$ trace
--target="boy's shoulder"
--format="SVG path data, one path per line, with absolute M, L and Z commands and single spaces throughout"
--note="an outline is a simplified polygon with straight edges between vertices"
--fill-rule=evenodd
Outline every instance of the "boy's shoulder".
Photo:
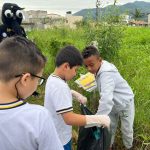
M 118 70 L 115 65 L 107 61 L 103 60 L 100 68 L 97 74 L 100 75 L 98 74 L 105 73 L 109 73 L 107 72 L 111 73 L 114 72 L 118 72 Z
M 18 110 L 21 114 L 21 111 L 23 115 L 25 112 L 25 116 L 28 112 L 28 114 L 36 115 L 40 115 L 45 116 L 49 115 L 49 113 L 47 109 L 43 106 L 41 106 L 36 104 L 32 104 L 26 103 L 28 104 L 24 104 L 26 105 L 19 108 L 18 106 Z
M 68 86 L 68 85 L 64 80 L 57 76 L 52 74 L 52 75 L 49 76 L 47 80 L 47 83 L 45 83 L 49 86 L 60 88 L 62 88 Z
M 37 109 L 42 110 L 45 108 L 43 106 L 36 104 L 34 104 L 26 103 L 26 107 L 29 108 L 36 109 L 39 110 Z
M 28 109 L 40 111 L 47 112 L 47 109 L 43 106 L 36 104 L 31 104 L 27 103 L 25 109 Z
M 43 122 L 49 118 L 50 118 L 50 114 L 48 110 L 42 106 L 33 104 L 26 103 L 22 105 L 11 109 L 7 109 L 0 111 L 1 120 L 5 120 L 5 117 L 6 119 L 8 115 L 9 117 L 8 121 L 12 120 L 21 122 L 25 122 L 27 123 L 29 122 L 35 124 L 39 122 L 40 119 Z

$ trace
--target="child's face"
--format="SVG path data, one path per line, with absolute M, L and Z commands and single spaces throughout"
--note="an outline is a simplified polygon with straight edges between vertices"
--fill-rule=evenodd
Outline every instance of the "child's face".
M 77 72 L 77 70 L 79 66 L 75 66 L 71 68 L 70 68 L 69 64 L 66 71 L 65 80 L 68 81 L 72 79 L 76 76 Z
M 39 77 L 41 77 L 43 72 L 42 70 L 40 73 L 36 74 L 36 76 L 39 76 L 37 77 L 33 76 L 29 73 L 27 73 L 23 75 L 22 76 L 19 83 L 18 82 L 17 88 L 19 96 L 20 97 L 24 99 L 25 99 L 31 95 L 32 95 L 33 92 L 36 91 L 37 87 L 39 83 L 40 78 Z
M 98 70 L 101 64 L 101 60 L 98 56 L 92 55 L 89 57 L 84 59 L 83 62 L 88 71 L 94 74 L 97 73 Z

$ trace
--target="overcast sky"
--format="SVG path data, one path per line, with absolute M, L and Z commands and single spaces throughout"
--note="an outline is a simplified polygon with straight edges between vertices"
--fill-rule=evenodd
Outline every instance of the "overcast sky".
M 27 10 L 46 10 L 50 13 L 55 13 L 59 14 L 64 15 L 66 11 L 72 11 L 72 13 L 74 13 L 82 9 L 87 8 L 94 8 L 96 3 L 96 0 L 0 0 L 0 8 L 2 8 L 3 3 L 15 3 L 19 5 L 20 7 L 24 7 L 26 11 Z M 107 5 L 113 4 L 113 0 L 100 0 L 101 4 L 101 7 L 103 7 Z M 124 4 L 130 2 L 134 2 L 135 0 L 118 0 L 118 3 L 116 4 Z M 137 1 L 141 1 L 150 2 L 150 0 L 136 0 Z

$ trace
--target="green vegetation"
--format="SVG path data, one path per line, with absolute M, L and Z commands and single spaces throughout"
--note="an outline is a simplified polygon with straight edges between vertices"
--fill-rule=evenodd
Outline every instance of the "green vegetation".
M 119 52 L 119 58 L 114 62 L 117 66 L 121 73 L 124 77 L 129 83 L 134 91 L 135 95 L 135 106 L 136 104 L 135 111 L 136 109 L 135 116 L 135 130 L 134 128 L 135 134 L 135 141 L 138 142 L 144 142 L 141 144 L 139 148 L 148 150 L 148 147 L 147 149 L 145 148 L 149 142 L 149 149 L 150 147 L 150 96 L 150 41 L 149 43 L 150 37 L 150 32 L 149 28 L 128 28 L 125 33 L 125 38 L 124 36 L 122 47 Z
M 66 28 L 58 29 L 59 28 L 35 31 L 28 33 L 29 38 L 33 40 L 47 57 L 48 59 L 44 74 L 47 78 L 54 68 L 54 63 L 56 54 L 59 49 L 65 45 L 71 44 L 82 50 L 91 40 L 97 40 L 100 44 L 99 48 L 107 50 L 102 53 L 103 57 L 112 62 L 117 66 L 120 72 L 124 78 L 128 81 L 132 88 L 135 94 L 135 107 L 136 111 L 135 118 L 135 124 L 134 128 L 135 136 L 134 140 L 135 144 L 135 149 L 147 150 L 150 149 L 150 87 L 150 32 L 149 28 L 141 28 L 123 27 L 123 28 L 115 26 L 110 27 L 105 25 L 92 28 L 80 27 L 78 29 L 74 30 Z M 98 99 L 99 97 L 97 92 L 88 93 L 77 87 L 73 81 L 69 82 L 70 86 L 86 95 L 88 98 L 88 107 L 95 112 L 97 108 Z M 44 87 L 39 89 L 42 94 L 40 96 L 36 101 L 30 98 L 30 102 L 39 104 L 43 105 Z M 117 140 L 117 144 L 120 150 L 122 149 L 121 145 L 120 136 L 118 130 Z M 79 103 L 74 103 L 75 111 L 78 112 L 79 108 Z M 79 73 L 85 73 L 86 71 L 83 67 L 79 69 Z

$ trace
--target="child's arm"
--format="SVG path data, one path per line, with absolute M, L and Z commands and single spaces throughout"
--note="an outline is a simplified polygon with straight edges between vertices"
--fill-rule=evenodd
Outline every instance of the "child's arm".
M 87 102 L 87 98 L 81 94 L 74 90 L 71 90 L 71 91 L 73 98 L 74 98 L 79 102 L 83 104 L 86 104 Z
M 111 112 L 113 105 L 114 107 L 113 97 L 114 95 L 113 94 L 115 86 L 115 83 L 112 76 L 110 72 L 105 72 L 104 74 L 103 72 L 98 80 L 100 81 L 97 83 L 101 83 L 98 86 L 100 87 L 99 92 L 101 97 L 99 101 L 99 104 L 97 114 L 103 114 L 107 115 Z
M 106 115 L 83 115 L 77 114 L 71 111 L 69 112 L 63 113 L 62 115 L 64 120 L 67 125 L 85 126 L 87 127 L 98 126 L 104 126 L 109 127 L 110 125 L 110 118 Z

